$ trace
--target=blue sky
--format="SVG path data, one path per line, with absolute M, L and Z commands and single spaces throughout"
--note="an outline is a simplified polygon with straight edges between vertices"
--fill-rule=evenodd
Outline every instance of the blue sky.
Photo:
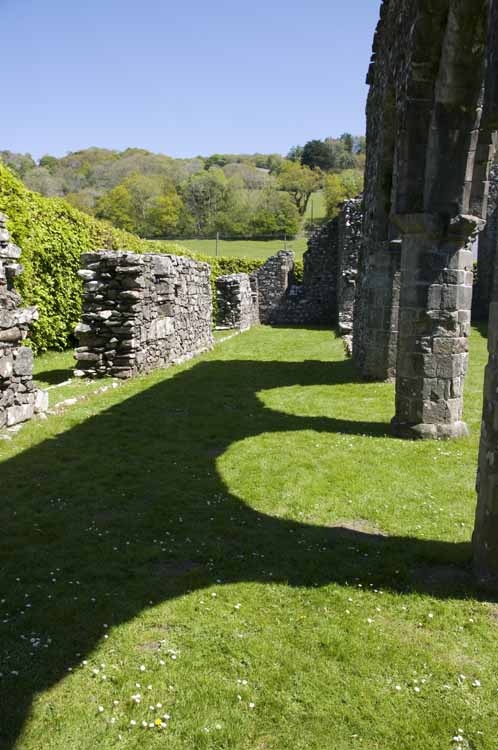
M 286 152 L 291 145 L 344 132 L 364 133 L 365 80 L 380 0 L 310 0 L 300 3 L 289 0 L 183 0 L 84 0 L 0 0 L 0 26 L 2 30 L 2 102 L 8 103 L 2 114 L 0 148 L 32 153 L 36 158 L 48 152 L 57 156 L 92 145 L 120 149 L 132 146 L 183 157 L 220 152 Z

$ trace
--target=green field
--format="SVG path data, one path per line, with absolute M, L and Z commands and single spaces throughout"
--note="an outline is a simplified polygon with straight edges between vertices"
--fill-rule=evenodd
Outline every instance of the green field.
M 393 385 L 360 382 L 341 344 L 328 330 L 254 328 L 191 362 L 112 386 L 112 381 L 76 381 L 50 391 L 52 415 L 29 424 L 0 445 L 2 547 L 0 553 L 0 747 L 4 750 L 63 750 L 168 748 L 181 750 L 496 750 L 498 678 L 496 667 L 497 607 L 473 586 L 469 565 L 486 340 L 474 331 L 466 390 L 466 419 L 473 437 L 454 443 L 400 441 L 390 436 L 389 422 L 393 412 Z M 71 374 L 71 353 L 42 356 L 35 365 L 40 384 L 62 384 Z
M 321 219 L 325 218 L 326 214 L 326 210 L 325 197 L 323 191 L 318 191 L 312 195 L 308 203 L 306 212 L 305 219 Z
M 259 259 L 265 259 L 284 248 L 284 238 L 277 240 L 228 240 L 220 239 L 218 247 L 219 256 Z M 178 239 L 173 241 L 190 249 L 194 252 L 212 256 L 216 256 L 216 239 Z M 323 191 L 319 191 L 313 195 L 308 204 L 305 219 L 309 220 L 312 215 L 312 202 L 313 204 L 313 217 L 317 220 L 325 217 L 325 203 Z M 307 248 L 307 240 L 303 235 L 295 239 L 287 240 L 287 248 L 293 250 L 297 259 L 301 259 Z
M 220 240 L 218 250 L 219 256 L 257 259 L 265 259 L 276 253 L 280 250 L 284 249 L 284 239 L 280 240 Z M 216 255 L 216 239 L 182 239 L 175 241 L 197 253 L 212 256 Z M 307 248 L 307 243 L 305 238 L 298 238 L 293 240 L 287 240 L 287 249 L 292 249 L 299 260 Z

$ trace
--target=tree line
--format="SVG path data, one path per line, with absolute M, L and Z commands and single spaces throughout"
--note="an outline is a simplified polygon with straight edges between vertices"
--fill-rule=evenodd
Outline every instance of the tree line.
M 361 191 L 364 160 L 364 138 L 345 134 L 337 139 L 314 140 L 291 149 L 286 157 L 276 154 L 217 154 L 186 159 L 178 159 L 140 149 L 128 149 L 122 152 L 92 147 L 58 158 L 46 154 L 37 163 L 30 155 L 1 150 L 0 158 L 30 189 L 48 197 L 62 197 L 75 207 L 93 216 L 110 221 L 114 226 L 148 238 L 176 238 L 213 237 L 218 232 L 225 237 L 266 238 L 296 235 L 301 229 L 311 195 L 324 189 L 328 216 L 333 216 L 340 201 Z

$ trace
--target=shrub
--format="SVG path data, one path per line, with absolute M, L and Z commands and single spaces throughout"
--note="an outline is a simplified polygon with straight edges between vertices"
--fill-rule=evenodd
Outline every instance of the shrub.
M 114 228 L 108 223 L 96 220 L 72 207 L 62 199 L 47 198 L 27 190 L 21 182 L 4 166 L 0 163 L 0 211 L 8 215 L 12 240 L 23 249 L 22 260 L 25 271 L 17 280 L 17 287 L 26 305 L 38 305 L 40 317 L 31 329 L 31 344 L 36 353 L 50 349 L 64 350 L 72 343 L 72 333 L 80 317 L 81 305 L 81 284 L 76 273 L 80 266 L 80 253 L 102 248 L 111 250 L 124 249 L 136 252 L 150 251 L 149 243 L 133 235 Z M 163 251 L 179 254 L 182 250 L 179 245 L 169 244 Z

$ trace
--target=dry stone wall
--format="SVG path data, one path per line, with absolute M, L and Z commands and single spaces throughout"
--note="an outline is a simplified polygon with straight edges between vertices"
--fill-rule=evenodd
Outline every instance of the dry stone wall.
M 101 251 L 82 255 L 82 269 L 79 274 L 83 281 L 83 310 L 81 322 L 76 329 L 79 345 L 75 353 L 78 364 L 77 375 L 91 377 L 107 375 L 126 378 L 160 367 L 183 361 L 212 347 L 212 299 L 209 265 L 178 256 Z
M 30 419 L 37 413 L 45 411 L 48 405 L 47 393 L 36 389 L 33 380 L 33 353 L 31 349 L 22 345 L 22 341 L 28 337 L 30 324 L 38 318 L 36 307 L 22 308 L 20 297 L 13 288 L 13 280 L 23 270 L 19 262 L 21 250 L 9 241 L 10 237 L 7 228 L 7 217 L 0 213 L 0 428 L 13 426 Z
M 259 322 L 259 298 L 257 277 L 243 273 L 221 276 L 216 279 L 217 316 L 217 328 L 236 328 L 242 331 L 247 330 Z

